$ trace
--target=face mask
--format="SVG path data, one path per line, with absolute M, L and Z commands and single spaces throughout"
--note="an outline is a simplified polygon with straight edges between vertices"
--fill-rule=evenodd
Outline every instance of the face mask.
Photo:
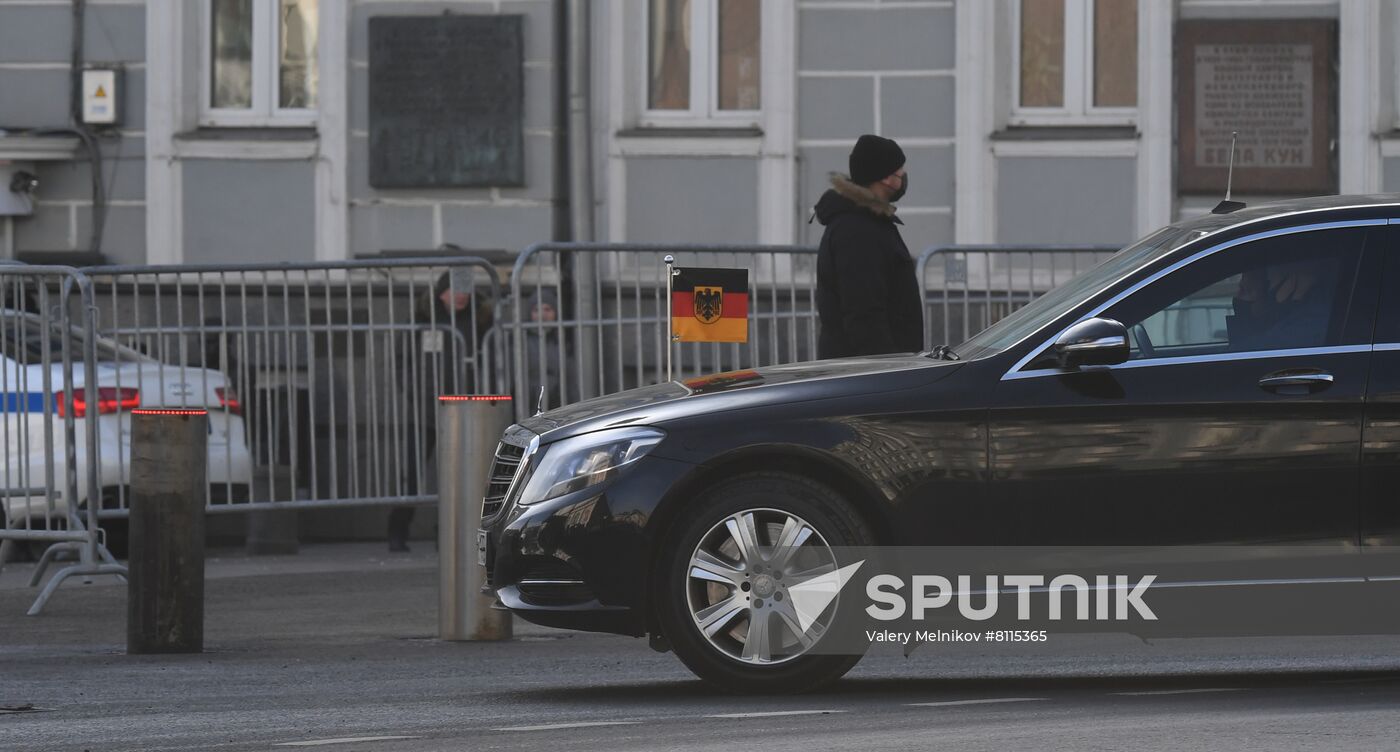
M 907 173 L 901 178 L 901 187 L 889 197 L 890 203 L 897 202 L 905 195 L 908 185 L 908 176 Z

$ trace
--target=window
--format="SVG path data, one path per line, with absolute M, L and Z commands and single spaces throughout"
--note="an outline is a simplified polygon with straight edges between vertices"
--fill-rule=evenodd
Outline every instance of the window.
M 761 22 L 760 0 L 650 0 L 647 19 L 645 124 L 652 125 L 702 121 L 750 125 L 757 123 L 760 106 Z
M 1097 266 L 1061 284 L 957 346 L 957 353 L 967 359 L 980 358 L 1003 351 L 1068 313 L 1100 289 L 1113 283 L 1127 273 L 1158 259 L 1200 236 L 1197 229 L 1169 225 L 1125 248 Z
M 1359 228 L 1293 234 L 1261 240 L 1207 257 L 1133 295 L 1104 313 L 1128 326 L 1131 343 L 1130 360 L 1329 346 L 1343 343 L 1356 269 L 1366 230 Z
M 311 125 L 316 117 L 318 0 L 208 0 L 205 6 L 205 48 L 202 96 L 202 123 L 209 125 Z
M 1014 125 L 1097 124 L 1132 124 L 1137 100 L 1137 62 L 1138 0 L 1015 0 L 1014 26 L 1019 44 L 1014 45 L 1014 98 L 1011 121 Z
M 43 365 L 46 358 L 50 364 L 59 364 L 63 362 L 65 344 L 62 327 L 55 322 L 44 325 L 35 314 L 9 312 L 0 317 L 0 354 L 20 365 Z M 99 362 L 138 362 L 151 360 L 138 352 L 110 340 L 98 337 L 96 341 L 96 357 Z M 70 331 L 67 344 L 69 360 L 75 364 L 82 362 L 85 336 L 81 331 L 74 327 Z

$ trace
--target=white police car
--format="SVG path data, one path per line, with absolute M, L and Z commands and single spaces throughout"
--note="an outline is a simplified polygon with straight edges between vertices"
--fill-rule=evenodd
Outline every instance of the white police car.
M 80 330 L 65 330 L 28 313 L 0 308 L 0 442 L 0 488 L 6 489 L 4 507 L 9 527 L 52 527 L 36 518 L 68 515 L 65 429 L 70 391 L 76 438 L 74 444 L 79 508 L 86 504 L 89 493 L 88 473 L 97 470 L 103 510 L 119 509 L 130 475 L 130 410 L 137 408 L 207 408 L 209 425 L 207 478 L 213 497 L 235 499 L 246 496 L 252 477 L 252 461 L 240 403 L 221 371 L 165 364 L 108 339 L 96 339 L 96 403 L 87 402 L 87 375 L 82 359 L 84 336 Z M 98 462 L 89 461 L 86 433 L 88 420 L 97 420 Z M 72 371 L 71 385 L 64 378 L 65 338 Z M 55 504 L 50 511 L 46 494 L 30 495 L 52 488 Z

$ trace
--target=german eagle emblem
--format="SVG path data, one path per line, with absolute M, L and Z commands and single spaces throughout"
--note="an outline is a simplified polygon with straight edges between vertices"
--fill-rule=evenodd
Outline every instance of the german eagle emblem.
M 711 324 L 721 319 L 723 304 L 723 288 L 715 286 L 695 286 L 693 295 L 694 318 L 705 324 Z

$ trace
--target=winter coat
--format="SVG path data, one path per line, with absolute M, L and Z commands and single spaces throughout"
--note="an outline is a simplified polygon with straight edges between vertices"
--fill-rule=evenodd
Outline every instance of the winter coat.
M 900 234 L 894 207 L 866 188 L 855 184 L 843 175 L 831 175 L 832 188 L 822 195 L 815 207 L 815 216 L 825 227 L 818 254 L 816 302 L 820 321 L 818 356 L 824 358 L 919 351 L 924 347 L 922 294 L 913 261 Z
M 455 378 L 461 377 L 461 388 L 469 394 L 477 389 L 475 369 L 469 359 L 480 354 L 483 338 L 493 322 L 493 312 L 488 301 L 479 300 L 480 295 L 473 295 L 469 307 L 460 311 L 449 311 L 435 295 L 423 294 L 413 307 L 413 324 L 419 326 L 419 332 L 405 341 L 415 351 L 403 363 L 419 373 L 429 394 L 435 394 L 440 381 L 445 392 L 455 392 Z M 430 408 L 437 409 L 435 398 Z M 475 320 L 471 309 L 475 307 Z
M 534 405 L 540 386 L 546 387 L 545 405 L 551 408 L 579 401 L 579 391 L 571 344 L 566 336 L 561 344 L 561 333 L 565 330 L 555 321 L 536 321 L 534 313 L 537 306 L 546 305 L 553 309 L 557 318 L 560 313 L 558 295 L 551 289 L 541 289 L 527 300 L 525 319 L 529 322 L 525 327 L 523 337 L 526 373 L 521 378 L 526 387 L 525 392 Z
M 561 348 L 559 333 L 551 328 L 543 330 L 530 330 L 525 333 L 524 338 L 527 380 L 530 387 L 526 390 L 527 397 L 532 401 L 536 399 L 540 386 L 546 386 L 546 405 L 551 408 L 576 402 L 579 398 L 578 384 L 575 375 L 572 349 L 566 340 Z

